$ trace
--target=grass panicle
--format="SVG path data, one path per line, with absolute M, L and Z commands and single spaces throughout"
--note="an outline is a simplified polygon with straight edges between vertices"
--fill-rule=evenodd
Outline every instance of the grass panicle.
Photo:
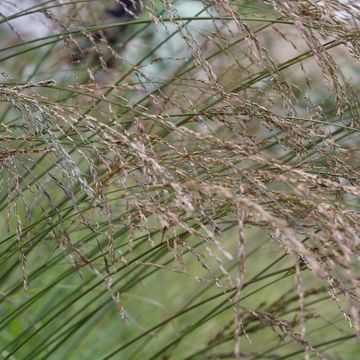
M 0 4 L 0 115 L 1 211 L 0 266 L 0 358 L 5 359 L 289 359 L 354 359 L 359 352 L 360 320 L 359 260 L 360 256 L 360 172 L 359 101 L 360 11 L 357 1 L 281 0 L 248 1 L 244 0 L 137 0 L 5 1 Z

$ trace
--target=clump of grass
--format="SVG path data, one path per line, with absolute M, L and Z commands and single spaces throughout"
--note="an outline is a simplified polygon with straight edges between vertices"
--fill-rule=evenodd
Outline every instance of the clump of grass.
M 350 359 L 360 350 L 355 338 L 360 335 L 359 298 L 359 192 L 359 8 L 355 1 L 169 1 L 49 1 L 18 5 L 10 0 L 1 5 L 2 46 L 0 56 L 3 78 L 0 86 L 2 143 L 0 150 L 2 189 L 0 196 L 1 225 L 4 230 L 1 239 L 0 353 L 3 359 L 204 359 L 247 358 L 251 359 L 334 358 L 339 353 Z M 30 34 L 26 23 L 45 24 L 46 34 Z

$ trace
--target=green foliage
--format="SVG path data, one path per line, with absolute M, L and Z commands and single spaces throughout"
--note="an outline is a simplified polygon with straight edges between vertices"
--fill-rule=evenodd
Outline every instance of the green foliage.
M 0 149 L 1 172 L 0 217 L 2 232 L 0 243 L 0 358 L 5 359 L 219 359 L 231 358 L 262 359 L 356 359 L 360 349 L 355 336 L 360 335 L 359 292 L 360 225 L 359 120 L 359 7 L 355 1 L 279 0 L 258 1 L 226 0 L 181 1 L 157 0 L 126 2 L 135 8 L 124 15 L 120 2 L 94 0 L 18 2 L 10 0 L 0 5 L 1 122 Z

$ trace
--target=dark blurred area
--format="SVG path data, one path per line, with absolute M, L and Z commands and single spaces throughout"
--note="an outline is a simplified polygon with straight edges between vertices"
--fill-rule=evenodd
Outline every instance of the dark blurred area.
M 114 66 L 114 57 L 104 48 L 101 49 L 101 43 L 112 47 L 116 51 L 121 51 L 122 46 L 121 41 L 124 33 L 128 30 L 129 26 L 125 25 L 120 26 L 105 30 L 100 31 L 91 35 L 93 41 L 89 41 L 89 38 L 84 40 L 80 47 L 72 53 L 72 63 L 85 63 L 89 66 L 99 65 L 99 56 L 102 56 L 106 62 L 106 67 L 110 68 Z M 103 18 L 105 22 L 111 21 L 113 17 L 115 21 L 120 20 L 128 21 L 136 18 L 142 9 L 142 2 L 138 0 L 120 0 L 117 4 L 106 7 Z M 104 53 L 100 54 L 101 53 L 103 49 Z
M 109 9 L 106 12 L 110 15 L 117 18 L 130 18 L 135 16 L 140 12 L 141 8 L 140 2 L 137 0 L 121 0 L 121 1 L 115 8 Z

